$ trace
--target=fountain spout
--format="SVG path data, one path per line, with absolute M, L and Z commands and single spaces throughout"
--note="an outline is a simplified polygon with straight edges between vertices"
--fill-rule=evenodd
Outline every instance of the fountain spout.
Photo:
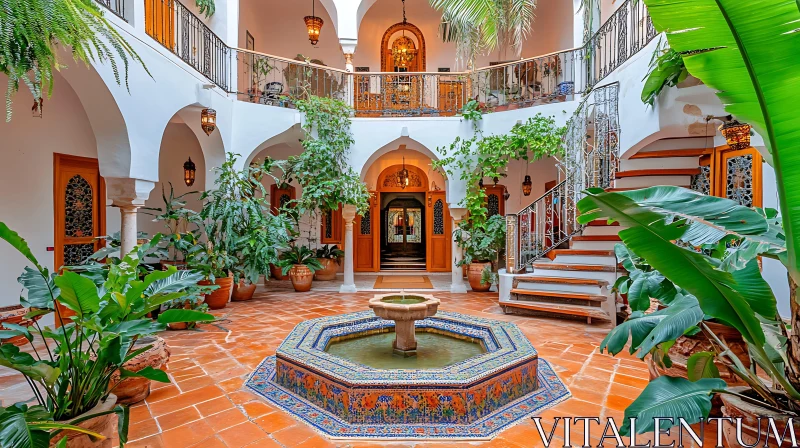
M 416 356 L 417 343 L 415 336 L 415 321 L 424 319 L 437 313 L 440 301 L 430 295 L 407 295 L 403 293 L 399 294 L 389 294 L 377 295 L 370 300 L 369 305 L 377 316 L 383 319 L 395 321 L 395 339 L 393 343 L 393 349 L 396 354 L 406 357 Z

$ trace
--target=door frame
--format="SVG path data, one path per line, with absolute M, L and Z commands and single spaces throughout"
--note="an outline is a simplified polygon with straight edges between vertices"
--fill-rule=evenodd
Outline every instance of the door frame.
M 57 153 L 53 153 L 53 201 L 54 213 L 53 217 L 54 253 L 54 271 L 59 270 L 63 263 L 63 253 L 64 237 L 63 232 L 60 232 L 59 223 L 63 222 L 64 218 L 64 201 L 59 194 L 59 190 L 61 169 L 68 166 L 93 170 L 97 170 L 99 190 L 97 193 L 98 203 L 98 218 L 97 237 L 102 236 L 106 234 L 106 187 L 104 179 L 100 174 L 98 159 Z M 96 250 L 104 244 L 99 239 L 96 244 Z

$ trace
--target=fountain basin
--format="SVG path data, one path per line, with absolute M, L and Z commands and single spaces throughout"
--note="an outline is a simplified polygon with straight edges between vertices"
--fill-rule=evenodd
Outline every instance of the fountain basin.
M 416 356 L 417 343 L 415 336 L 415 321 L 421 320 L 436 314 L 440 301 L 431 295 L 409 295 L 392 293 L 374 296 L 369 302 L 369 306 L 377 316 L 387 320 L 395 321 L 395 338 L 392 344 L 394 353 L 406 357 Z
M 466 425 L 474 423 L 537 390 L 538 355 L 531 344 L 514 324 L 443 312 L 415 323 L 417 331 L 447 333 L 479 342 L 485 352 L 441 368 L 419 369 L 377 369 L 342 358 L 326 351 L 332 341 L 388 332 L 395 324 L 367 312 L 313 319 L 299 324 L 277 350 L 273 382 L 281 388 L 348 423 L 359 424 L 451 424 Z

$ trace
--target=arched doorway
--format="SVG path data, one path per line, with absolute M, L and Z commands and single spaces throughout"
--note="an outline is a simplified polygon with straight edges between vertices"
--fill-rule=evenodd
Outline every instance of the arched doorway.
M 368 212 L 362 217 L 356 217 L 355 228 L 355 271 L 410 270 L 437 272 L 449 272 L 451 268 L 451 222 L 444 192 L 436 183 L 443 184 L 438 173 L 432 173 L 432 181 L 423 169 L 414 165 L 395 162 L 383 168 L 377 178 L 373 177 L 373 195 Z M 398 175 L 404 169 L 408 171 L 408 181 L 402 183 Z
M 381 71 L 386 72 L 424 72 L 426 68 L 426 47 L 424 37 L 419 28 L 412 24 L 407 22 L 400 22 L 388 28 L 384 33 L 381 43 Z M 405 56 L 395 60 L 393 55 L 396 50 Z

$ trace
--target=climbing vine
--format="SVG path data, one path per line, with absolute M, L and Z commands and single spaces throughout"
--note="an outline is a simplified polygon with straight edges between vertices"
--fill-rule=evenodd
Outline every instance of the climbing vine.
M 351 131 L 351 120 L 352 110 L 345 102 L 335 99 L 309 95 L 301 99 L 295 99 L 294 104 L 305 116 L 304 129 L 306 136 L 302 143 L 304 150 L 300 155 L 289 158 L 290 170 L 302 188 L 302 197 L 295 201 L 300 212 L 322 210 L 336 210 L 340 204 L 356 205 L 360 214 L 366 211 L 370 194 L 366 186 L 348 163 L 349 151 L 354 142 Z
M 487 211 L 485 206 L 486 194 L 479 184 L 484 177 L 492 178 L 504 176 L 507 165 L 513 160 L 524 160 L 529 163 L 546 157 L 558 155 L 562 151 L 561 140 L 566 130 L 564 126 L 557 126 L 553 118 L 538 114 L 523 123 L 518 123 L 506 134 L 484 136 L 478 125 L 474 126 L 475 135 L 468 139 L 456 138 L 449 148 L 437 149 L 443 156 L 440 160 L 432 162 L 433 167 L 451 176 L 459 175 L 461 180 L 465 181 L 467 190 L 465 198 L 459 203 L 469 212 L 471 226 L 485 226 L 487 219 Z M 482 119 L 480 113 L 472 108 L 469 118 L 474 122 Z

